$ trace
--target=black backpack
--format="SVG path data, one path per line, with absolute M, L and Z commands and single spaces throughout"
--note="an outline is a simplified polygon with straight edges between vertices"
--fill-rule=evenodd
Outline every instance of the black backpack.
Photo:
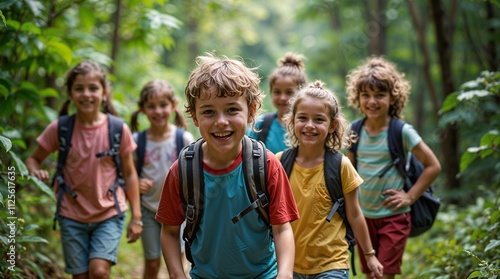
M 340 215 L 346 227 L 346 240 L 349 246 L 349 250 L 351 253 L 351 263 L 353 275 L 356 276 L 355 263 L 355 247 L 356 243 L 354 234 L 346 216 L 345 201 L 342 188 L 341 173 L 342 153 L 338 152 L 334 152 L 330 150 L 325 151 L 324 167 L 324 171 L 326 186 L 331 198 L 332 202 L 334 201 L 334 205 L 329 213 L 326 217 L 326 221 L 330 222 L 336 212 Z M 290 177 L 294 161 L 297 154 L 297 148 L 289 148 L 284 150 L 280 159 L 287 176 Z
M 53 186 L 55 181 L 57 181 L 60 187 L 57 198 L 57 203 L 54 221 L 53 229 L 55 229 L 63 196 L 65 192 L 75 199 L 77 198 L 77 194 L 72 191 L 68 185 L 64 182 L 63 170 L 71 145 L 71 141 L 75 119 L 75 114 L 62 116 L 58 120 L 58 133 L 59 149 L 57 167 L 52 183 Z M 113 195 L 119 217 L 123 218 L 124 214 L 120 209 L 118 199 L 116 193 L 117 188 L 122 187 L 125 191 L 125 180 L 123 174 L 120 154 L 119 153 L 123 128 L 123 120 L 108 113 L 107 115 L 108 119 L 109 140 L 110 150 L 99 153 L 95 156 L 99 158 L 107 156 L 112 156 L 117 169 L 117 176 L 115 181 L 108 191 Z
M 186 220 L 186 225 L 183 232 L 183 237 L 186 247 L 186 255 L 189 261 L 194 264 L 189 248 L 195 238 L 203 212 L 204 207 L 203 203 L 204 191 L 203 158 L 202 145 L 205 141 L 201 138 L 196 141 L 183 148 L 178 159 L 178 168 L 179 174 L 181 199 L 183 203 Z M 238 214 L 232 218 L 232 222 L 236 223 L 245 215 L 255 209 L 258 211 L 260 217 L 267 225 L 272 235 L 268 209 L 269 201 L 267 190 L 267 169 L 266 150 L 265 145 L 261 142 L 246 136 L 243 136 L 243 166 L 245 183 L 249 199 L 253 202 Z
M 147 141 L 147 130 L 143 130 L 145 131 L 138 132 L 137 139 L 137 151 L 136 149 L 137 155 L 136 168 L 138 176 L 141 177 L 142 169 L 144 164 L 144 160 Z M 176 143 L 177 155 L 179 155 L 181 150 L 185 146 L 184 141 L 184 132 L 185 130 L 177 126 L 176 131 L 175 139 Z
M 260 126 L 258 127 L 260 130 L 257 135 L 257 139 L 263 142 L 266 142 L 267 136 L 269 132 L 269 130 L 273 120 L 278 117 L 276 112 L 273 113 L 269 113 L 265 114 L 262 121 Z
M 415 156 L 410 152 L 405 156 L 403 147 L 402 130 L 405 122 L 395 118 L 391 118 L 388 131 L 388 143 L 392 161 L 379 175 L 381 178 L 390 167 L 395 166 L 399 173 L 404 179 L 404 190 L 408 191 L 419 178 L 424 168 Z M 410 237 L 415 237 L 429 230 L 432 226 L 437 216 L 440 205 L 440 199 L 434 196 L 432 186 L 430 186 L 419 198 L 416 202 L 411 205 L 411 221 L 412 225 L 410 235 Z M 352 123 L 352 131 L 359 135 L 362 127 L 366 118 L 362 118 Z M 356 158 L 358 143 L 355 143 L 347 149 L 352 152 Z M 356 168 L 356 163 L 353 164 Z

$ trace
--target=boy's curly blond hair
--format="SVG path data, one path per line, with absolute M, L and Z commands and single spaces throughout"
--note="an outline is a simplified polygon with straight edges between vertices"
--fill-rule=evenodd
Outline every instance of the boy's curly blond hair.
M 403 110 L 406 103 L 407 103 L 411 87 L 410 83 L 404 79 L 404 74 L 397 71 L 395 64 L 380 56 L 371 56 L 362 64 L 350 72 L 347 76 L 347 99 L 350 106 L 360 109 L 359 97 L 360 93 L 364 91 L 368 88 L 372 90 L 377 90 L 385 92 L 389 92 L 392 103 L 389 108 L 389 116 L 401 119 L 403 118 Z
M 185 106 L 185 110 L 190 117 L 196 112 L 195 101 L 200 98 L 202 93 L 211 92 L 211 98 L 218 97 L 223 97 L 244 96 L 248 104 L 250 116 L 255 119 L 257 112 L 262 105 L 263 95 L 259 88 L 260 79 L 254 68 L 247 68 L 243 62 L 223 56 L 219 58 L 212 54 L 208 53 L 207 55 L 197 57 L 197 68 L 192 71 L 185 89 L 185 94 L 187 102 Z

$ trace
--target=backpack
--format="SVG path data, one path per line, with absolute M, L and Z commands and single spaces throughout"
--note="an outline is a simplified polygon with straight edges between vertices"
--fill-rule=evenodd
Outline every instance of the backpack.
M 63 170 L 71 145 L 71 141 L 75 119 L 75 114 L 62 116 L 58 120 L 58 131 L 59 151 L 56 171 L 52 183 L 53 186 L 56 180 L 59 185 L 59 190 L 57 198 L 57 205 L 54 220 L 53 229 L 55 230 L 61 204 L 64 192 L 68 193 L 72 198 L 76 199 L 77 196 L 64 181 Z M 117 176 L 115 181 L 108 191 L 112 193 L 116 206 L 119 218 L 123 218 L 124 214 L 120 209 L 118 199 L 116 193 L 117 188 L 122 187 L 125 191 L 125 180 L 123 174 L 121 160 L 119 153 L 123 128 L 123 120 L 108 113 L 107 115 L 108 119 L 109 140 L 110 150 L 98 153 L 95 157 L 99 158 L 107 156 L 112 156 L 117 169 Z
M 204 179 L 202 162 L 203 158 L 202 145 L 205 141 L 201 138 L 182 149 L 178 159 L 178 167 L 180 183 L 180 193 L 184 208 L 186 219 L 186 225 L 183 232 L 183 237 L 186 247 L 186 255 L 189 261 L 194 264 L 191 255 L 189 248 L 195 238 L 203 212 L 204 207 L 203 203 L 204 197 Z M 231 219 L 234 224 L 245 215 L 255 209 L 257 210 L 260 217 L 267 225 L 272 235 L 268 209 L 269 201 L 267 190 L 267 163 L 266 154 L 267 150 L 262 142 L 258 141 L 247 136 L 243 136 L 243 159 L 242 161 L 246 188 L 251 204 Z
M 147 130 L 143 130 L 145 131 L 138 132 L 136 145 L 137 144 L 138 146 L 136 151 L 137 153 L 137 157 L 136 168 L 138 176 L 141 177 L 142 170 L 144 163 L 145 153 L 147 141 Z M 176 143 L 177 155 L 179 155 L 181 150 L 185 146 L 184 141 L 184 132 L 185 130 L 177 126 L 176 130 L 175 141 Z
M 269 132 L 270 128 L 271 125 L 274 119 L 277 118 L 277 113 L 275 112 L 273 113 L 268 113 L 264 115 L 262 122 L 259 128 L 261 130 L 257 135 L 257 139 L 263 142 L 266 142 L 267 136 Z
M 379 175 L 381 178 L 390 167 L 395 166 L 400 175 L 404 178 L 404 185 L 403 189 L 407 192 L 413 186 L 420 176 L 424 168 L 415 156 L 410 152 L 405 156 L 403 149 L 402 130 L 405 123 L 395 118 L 391 118 L 388 131 L 388 140 L 389 150 L 391 154 L 392 161 Z M 426 190 L 411 206 L 411 228 L 410 237 L 414 237 L 422 234 L 431 228 L 436 218 L 440 204 L 440 199 L 434 196 L 432 186 L 429 186 Z M 362 127 L 366 118 L 362 118 L 352 123 L 352 131 L 359 135 Z M 354 143 L 348 150 L 352 152 L 356 157 L 358 143 Z
M 345 203 L 342 187 L 341 176 L 342 153 L 338 152 L 334 152 L 330 150 L 325 151 L 324 167 L 324 171 L 326 186 L 331 198 L 332 202 L 334 201 L 334 205 L 326 217 L 326 221 L 330 222 L 336 212 L 340 215 L 346 227 L 346 240 L 348 244 L 348 249 L 351 253 L 351 263 L 353 275 L 356 276 L 355 263 L 355 247 L 356 243 L 354 234 L 346 216 Z M 284 150 L 280 159 L 283 167 L 289 178 L 290 176 L 297 153 L 297 148 L 289 148 Z

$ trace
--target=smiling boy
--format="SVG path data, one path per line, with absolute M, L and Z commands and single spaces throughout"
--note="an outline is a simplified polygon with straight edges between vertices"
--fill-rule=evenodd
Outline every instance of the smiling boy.
M 262 95 L 258 87 L 260 81 L 258 75 L 238 60 L 207 55 L 198 57 L 198 66 L 191 74 L 185 90 L 187 100 L 186 111 L 192 118 L 195 126 L 199 128 L 200 133 L 204 142 L 202 146 L 204 193 L 202 193 L 204 206 L 202 220 L 190 248 L 193 264 L 190 273 L 191 278 L 292 278 L 294 255 L 294 244 L 293 233 L 290 222 L 299 218 L 295 202 L 286 174 L 277 159 L 270 151 L 266 151 L 267 165 L 267 192 L 269 199 L 269 214 L 273 236 L 270 235 L 268 226 L 259 217 L 255 209 L 235 224 L 230 219 L 250 203 L 246 190 L 242 163 L 243 159 L 242 149 L 247 125 L 253 121 L 262 103 Z M 182 267 L 179 243 L 180 226 L 185 219 L 185 212 L 181 197 L 178 166 L 178 160 L 171 168 L 165 182 L 156 218 L 162 225 L 162 245 L 163 253 L 171 278 L 186 278 Z

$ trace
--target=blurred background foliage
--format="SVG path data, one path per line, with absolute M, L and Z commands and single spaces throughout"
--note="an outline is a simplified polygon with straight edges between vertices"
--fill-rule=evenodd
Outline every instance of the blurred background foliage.
M 60 106 L 67 96 L 63 85 L 66 71 L 83 59 L 94 59 L 107 67 L 112 85 L 113 101 L 121 117 L 129 121 L 131 113 L 137 109 L 137 100 L 141 87 L 149 80 L 159 78 L 170 82 L 181 99 L 190 72 L 195 66 L 195 57 L 208 52 L 241 59 L 250 67 L 255 67 L 262 79 L 261 90 L 269 95 L 267 76 L 277 64 L 277 60 L 289 51 L 304 54 L 306 70 L 309 80 L 321 79 L 339 95 L 349 120 L 361 117 L 360 113 L 345 104 L 345 75 L 371 54 L 384 55 L 396 64 L 412 84 L 411 99 L 405 110 L 405 120 L 414 125 L 442 162 L 443 172 L 435 183 L 436 194 L 443 199 L 443 207 L 435 227 L 423 236 L 409 241 L 404 264 L 404 278 L 496 278 L 499 273 L 499 188 L 500 182 L 499 137 L 499 82 L 500 4 L 498 0 L 431 0 L 427 1 L 401 0 L 283 0 L 279 1 L 247 0 L 0 0 L 0 242 L 0 272 L 10 278 L 60 278 L 62 261 L 57 231 L 51 230 L 55 199 L 50 187 L 28 175 L 24 162 L 36 142 L 36 138 L 50 121 L 56 120 Z M 8 224 L 10 195 L 15 195 L 16 237 L 16 271 L 9 270 L 7 251 L 10 231 Z M 55 158 L 53 154 L 44 164 L 48 170 L 54 172 Z M 273 111 L 270 99 L 266 97 L 263 111 Z M 141 117 L 141 128 L 147 128 L 146 118 Z M 192 124 L 189 130 L 196 136 L 200 136 Z

